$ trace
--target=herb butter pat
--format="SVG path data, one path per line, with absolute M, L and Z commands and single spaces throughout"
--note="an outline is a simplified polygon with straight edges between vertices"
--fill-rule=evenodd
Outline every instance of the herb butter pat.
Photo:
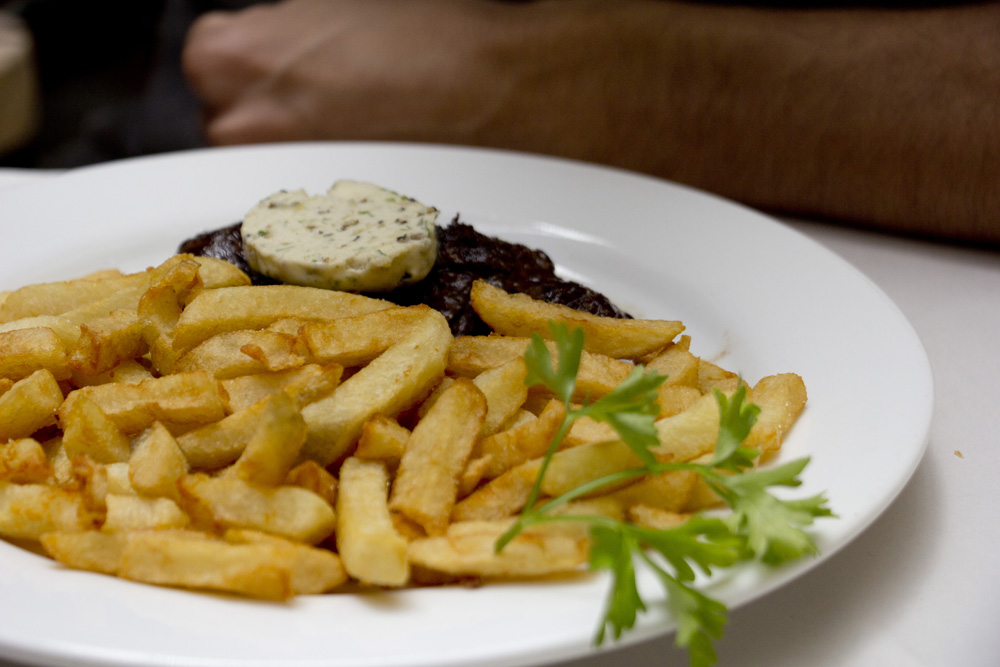
M 437 249 L 435 226 L 438 210 L 376 185 L 340 179 L 323 195 L 311 196 L 303 190 L 279 192 L 264 199 L 245 215 L 242 225 L 242 236 L 247 260 L 254 270 L 285 283 L 346 291 L 388 291 L 400 285 L 418 281 L 426 276 L 435 262 Z

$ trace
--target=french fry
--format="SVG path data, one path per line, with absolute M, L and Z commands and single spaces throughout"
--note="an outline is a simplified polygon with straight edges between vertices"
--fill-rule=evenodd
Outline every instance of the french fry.
M 394 527 L 387 504 L 387 493 L 389 478 L 383 463 L 376 461 L 364 461 L 351 456 L 341 466 L 337 505 L 337 547 L 345 568 L 352 577 L 364 583 L 380 586 L 398 587 L 408 583 L 410 573 L 407 552 L 408 542 Z
M 440 313 L 431 310 L 414 327 L 409 335 L 338 386 L 332 394 L 303 408 L 302 413 L 309 428 L 303 455 L 325 466 L 351 453 L 366 421 L 375 414 L 394 416 L 423 398 L 442 377 L 452 336 L 447 320 Z
M 158 282 L 145 291 L 138 304 L 136 313 L 141 325 L 142 336 L 149 349 L 152 365 L 161 375 L 172 373 L 179 354 L 173 345 L 173 331 L 181 314 L 183 301 L 190 295 L 203 286 L 200 271 L 200 265 L 194 261 L 184 261 L 175 266 Z
M 183 453 L 172 434 L 158 421 L 136 439 L 128 464 L 128 473 L 130 484 L 138 493 L 151 497 L 161 497 L 179 500 L 177 483 L 188 471 L 188 465 Z
M 409 430 L 399 424 L 395 419 L 381 415 L 375 415 L 364 424 L 354 456 L 360 459 L 382 461 L 392 467 L 397 466 L 402 457 L 411 434 Z
M 322 366 L 311 364 L 298 368 L 272 373 L 263 373 L 241 376 L 221 381 L 228 398 L 228 407 L 231 412 L 237 412 L 282 390 L 294 399 L 296 405 L 299 409 L 329 394 L 337 387 L 343 374 L 343 368 L 337 364 L 329 364 Z
M 474 378 L 473 382 L 483 393 L 486 399 L 488 408 L 487 415 L 479 435 L 485 437 L 496 433 L 517 411 L 527 399 L 528 389 L 525 383 L 527 371 L 523 358 L 518 358 L 496 368 L 485 371 Z
M 77 388 L 112 383 L 136 384 L 148 380 L 154 379 L 152 372 L 138 360 L 124 360 L 105 372 L 95 375 L 84 375 L 74 371 L 70 380 L 70 384 Z
M 509 521 L 471 521 L 452 524 L 445 535 L 425 538 L 412 542 L 409 547 L 410 564 L 455 576 L 502 577 L 531 577 L 573 572 L 586 562 L 589 540 L 538 527 L 530 528 L 521 533 L 498 554 L 495 549 L 496 542 L 510 526 Z
M 655 371 L 666 377 L 662 386 L 671 387 L 679 386 L 698 387 L 700 359 L 691 353 L 687 347 L 682 345 L 670 345 L 645 364 L 646 371 Z
M 563 421 L 566 414 L 565 406 L 558 400 L 552 399 L 547 405 L 539 417 L 531 421 L 482 439 L 477 442 L 472 453 L 473 458 L 489 457 L 489 461 L 482 473 L 485 479 L 492 479 L 502 474 L 507 470 L 526 461 L 540 457 L 544 454 Z
M 267 408 L 267 398 L 219 420 L 191 430 L 177 437 L 177 442 L 191 468 L 204 470 L 219 468 L 235 462 L 243 451 L 247 442 L 255 433 L 260 416 Z
M 40 537 L 41 545 L 51 558 L 71 568 L 112 575 L 117 574 L 126 537 L 120 534 L 105 533 L 94 530 L 49 531 Z
M 205 371 L 212 373 L 218 380 L 265 372 L 282 371 L 301 367 L 309 360 L 309 353 L 305 345 L 294 336 L 270 331 L 251 331 L 225 332 L 204 340 L 177 359 L 175 365 L 175 372 Z
M 807 394 L 805 384 L 800 376 L 790 373 L 762 377 L 753 387 L 753 401 L 760 409 L 760 413 L 744 444 L 763 453 L 772 452 L 779 449 L 787 432 L 799 417 L 807 402 Z
M 60 413 L 59 421 L 63 431 L 63 444 L 69 457 L 83 455 L 98 463 L 108 463 L 128 461 L 131 453 L 130 442 L 111 418 L 102 410 L 101 406 L 86 395 L 77 394 L 72 401 L 67 401 Z
M 645 477 L 633 484 L 615 492 L 610 495 L 627 507 L 642 506 L 672 512 L 681 512 L 686 505 L 699 476 L 692 471 L 675 470 L 663 472 L 658 474 Z
M 485 371 L 522 358 L 530 342 L 530 338 L 499 336 L 462 336 L 456 338 L 449 352 L 447 368 L 450 373 L 467 377 L 475 377 Z M 633 363 L 585 351 L 581 357 L 574 398 L 580 400 L 587 398 L 594 400 L 612 391 L 634 368 Z M 550 353 L 555 353 L 555 345 L 548 343 Z
M 65 380 L 71 378 L 71 373 L 66 346 L 55 331 L 46 327 L 17 329 L 0 333 L 0 378 L 19 380 L 41 369 L 48 369 L 57 380 Z
M 457 498 L 459 477 L 467 461 L 487 413 L 486 399 L 478 388 L 468 380 L 460 379 L 439 397 L 432 408 L 413 430 L 399 467 L 390 498 L 390 508 L 403 514 L 423 527 L 429 535 L 439 535 L 444 533 Z
M 312 320 L 329 320 L 362 314 L 394 307 L 392 303 L 349 293 L 286 285 L 276 285 L 261 287 L 229 287 L 203 291 L 190 302 L 184 310 L 174 330 L 174 344 L 176 349 L 185 350 L 212 336 L 231 331 L 261 329 L 278 320 L 288 318 L 300 318 Z
M 130 533 L 124 543 L 119 564 L 118 575 L 124 578 L 152 584 L 219 591 L 268 600 L 285 600 L 293 594 L 290 553 L 275 545 L 266 543 L 252 543 L 234 544 L 193 531 L 157 530 Z
M 71 349 L 77 345 L 81 333 L 80 326 L 60 316 L 54 315 L 42 315 L 33 317 L 19 319 L 0 324 L 0 333 L 22 329 L 47 328 L 55 332 L 62 342 L 67 350 Z
M 88 509 L 81 494 L 43 484 L 14 484 L 0 482 L 0 536 L 7 538 L 36 540 L 46 533 L 58 530 L 86 530 L 95 526 L 98 517 Z
M 105 520 L 101 528 L 102 532 L 115 533 L 124 533 L 138 530 L 169 529 L 180 529 L 188 526 L 189 518 L 174 501 L 168 498 L 148 498 L 131 495 L 108 494 L 105 498 L 106 510 Z
M 636 505 L 628 509 L 628 514 L 630 521 L 640 526 L 657 530 L 670 529 L 681 525 L 689 519 L 691 515 L 687 514 L 643 505 Z
M 522 294 L 510 294 L 482 280 L 477 280 L 473 284 L 470 296 L 471 303 L 477 314 L 497 333 L 507 336 L 529 336 L 533 333 L 551 341 L 549 322 L 565 323 L 570 328 L 582 328 L 585 336 L 585 349 L 617 359 L 637 359 L 666 347 L 684 330 L 683 323 L 675 321 L 619 319 L 592 315 L 565 306 L 543 302 Z
M 0 441 L 26 438 L 42 428 L 54 424 L 56 412 L 63 401 L 63 393 L 57 381 L 50 371 L 42 369 L 12 384 L 8 390 L 0 395 Z
M 339 318 L 331 321 L 306 323 L 298 333 L 310 352 L 312 361 L 319 363 L 337 363 L 346 367 L 364 365 L 407 336 L 415 324 L 426 317 L 427 306 L 419 306 L 390 308 L 352 317 Z
M 144 381 L 135 384 L 115 383 L 81 388 L 71 393 L 60 410 L 60 417 L 80 396 L 85 396 L 98 405 L 125 434 L 134 434 L 140 432 L 158 420 L 165 424 L 193 426 L 217 421 L 225 415 L 226 401 L 221 385 L 210 374 L 203 372 L 180 373 Z
M 242 529 L 231 529 L 226 531 L 223 537 L 227 542 L 237 544 L 266 544 L 278 550 L 290 571 L 290 582 L 293 594 L 319 594 L 333 590 L 347 581 L 348 576 L 339 556 L 325 549 L 317 548 L 287 540 L 263 533 Z
M 306 437 L 306 424 L 292 398 L 283 392 L 279 392 L 266 400 L 265 408 L 261 414 L 255 430 L 238 459 L 230 470 L 232 475 L 248 483 L 266 486 L 277 486 L 283 482 L 297 459 Z
M 46 481 L 52 473 L 52 469 L 44 450 L 39 442 L 30 438 L 24 438 L 0 445 L 0 483 L 8 482 L 13 483 L 41 483 Z
M 284 485 L 301 487 L 314 493 L 325 500 L 332 506 L 336 506 L 338 479 L 314 461 L 306 460 L 296 466 L 289 471 L 284 481 Z
M 46 315 L 59 315 L 73 309 L 102 299 L 127 285 L 138 281 L 139 276 L 123 276 L 115 275 L 88 276 L 72 280 L 28 285 L 11 292 L 0 306 L 0 322 L 7 322 L 18 319 Z
M 451 521 L 494 520 L 513 516 L 525 506 L 540 467 L 540 460 L 532 460 L 514 467 L 479 488 L 456 504 L 452 510 Z
M 80 337 L 77 345 L 69 354 L 69 367 L 78 374 L 93 376 L 109 370 L 125 360 L 133 360 L 146 352 L 146 344 L 142 334 L 142 326 L 134 310 L 117 310 L 105 316 L 96 318 L 80 325 Z
M 612 440 L 584 444 L 557 452 L 552 458 L 541 487 L 544 493 L 551 496 L 558 496 L 586 483 L 607 475 L 629 469 L 640 467 L 642 463 L 636 454 L 624 443 L 619 440 Z M 616 484 L 604 486 L 598 493 L 607 493 L 612 490 L 625 486 L 632 481 L 623 481 Z
M 220 526 L 227 528 L 249 528 L 310 544 L 317 544 L 333 532 L 336 524 L 334 509 L 326 500 L 306 489 L 293 486 L 259 487 L 235 478 L 215 478 L 202 474 L 190 474 L 180 480 L 181 506 L 192 518 L 196 525 Z

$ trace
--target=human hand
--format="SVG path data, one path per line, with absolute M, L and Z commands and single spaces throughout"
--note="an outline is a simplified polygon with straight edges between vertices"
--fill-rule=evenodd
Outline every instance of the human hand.
M 489 52 L 498 21 L 496 5 L 480 0 L 439 0 L 405 3 L 394 0 L 288 0 L 275 5 L 262 5 L 240 12 L 213 12 L 202 17 L 190 30 L 183 58 L 186 75 L 204 104 L 207 140 L 214 144 L 320 139 L 384 139 L 467 142 L 487 125 L 509 76 L 506 64 Z

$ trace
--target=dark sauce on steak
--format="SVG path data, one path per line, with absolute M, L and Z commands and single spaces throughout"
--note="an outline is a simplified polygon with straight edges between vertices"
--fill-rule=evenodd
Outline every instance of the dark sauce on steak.
M 386 292 L 369 295 L 401 305 L 426 304 L 442 312 L 448 320 L 455 335 L 485 335 L 491 331 L 472 309 L 469 298 L 472 283 L 477 279 L 482 279 L 509 292 L 523 293 L 540 300 L 564 305 L 597 315 L 621 318 L 631 317 L 609 301 L 604 295 L 577 283 L 556 277 L 554 264 L 546 253 L 479 233 L 472 226 L 459 222 L 457 218 L 449 225 L 437 227 L 438 253 L 435 265 L 426 278 L 417 283 Z M 274 284 L 278 282 L 252 270 L 245 259 L 239 223 L 200 235 L 183 243 L 178 251 L 199 256 L 210 256 L 230 262 L 248 274 L 255 285 Z

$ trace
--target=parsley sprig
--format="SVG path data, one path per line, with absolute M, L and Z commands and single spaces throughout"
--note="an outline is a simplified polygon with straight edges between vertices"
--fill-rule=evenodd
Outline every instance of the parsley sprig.
M 714 455 L 710 463 L 658 462 L 651 448 L 659 444 L 655 425 L 657 390 L 666 378 L 637 366 L 615 390 L 593 402 L 572 405 L 584 341 L 583 331 L 553 323 L 550 327 L 559 362 L 554 363 L 547 344 L 535 334 L 525 354 L 528 385 L 543 385 L 566 405 L 566 416 L 545 454 L 524 510 L 496 545 L 497 552 L 529 526 L 556 521 L 573 521 L 589 523 L 591 540 L 589 568 L 609 571 L 613 580 L 594 643 L 601 644 L 609 630 L 616 639 L 635 625 L 638 615 L 647 610 L 636 583 L 636 564 L 648 567 L 661 583 L 666 595 L 666 607 L 677 623 L 675 644 L 687 649 L 692 667 L 706 667 L 717 662 L 713 642 L 722 636 L 727 610 L 723 604 L 701 593 L 694 585 L 698 572 L 708 577 L 716 569 L 755 559 L 774 566 L 816 552 L 816 545 L 806 530 L 817 517 L 832 516 L 823 494 L 800 500 L 784 500 L 770 493 L 770 487 L 797 487 L 808 457 L 760 470 L 752 467 L 760 453 L 743 445 L 759 413 L 757 406 L 746 403 L 746 389 L 741 386 L 730 398 L 716 389 L 714 393 L 721 415 Z M 679 526 L 667 529 L 651 529 L 603 517 L 553 513 L 557 508 L 615 483 L 672 470 L 687 470 L 697 472 L 731 510 L 726 517 L 695 516 Z M 641 467 L 620 471 L 586 483 L 538 506 L 542 481 L 551 460 L 575 420 L 585 416 L 611 425 L 642 463 Z

